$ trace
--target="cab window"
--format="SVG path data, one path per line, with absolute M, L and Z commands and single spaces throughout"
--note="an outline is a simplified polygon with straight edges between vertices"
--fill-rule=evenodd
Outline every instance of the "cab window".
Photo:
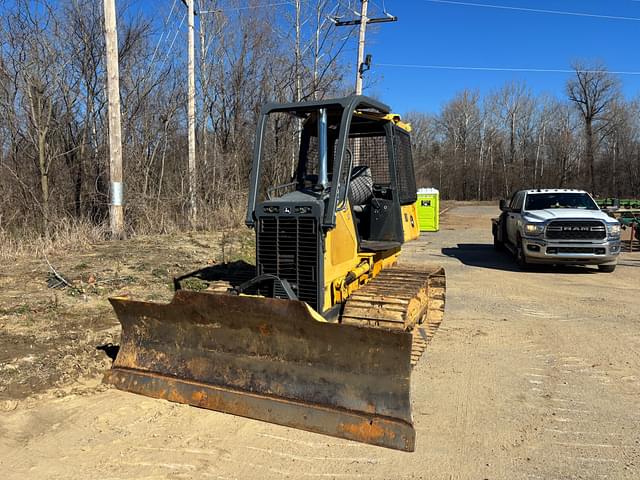
M 515 208 L 517 198 L 519 194 L 519 192 L 515 192 L 511 198 L 509 205 L 510 210 Z
M 524 201 L 525 192 L 521 191 L 514 193 L 509 206 L 511 210 L 521 210 L 523 205 Z

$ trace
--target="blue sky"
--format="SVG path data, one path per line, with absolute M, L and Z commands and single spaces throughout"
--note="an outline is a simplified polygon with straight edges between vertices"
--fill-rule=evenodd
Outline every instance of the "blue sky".
M 376 95 L 400 113 L 411 111 L 436 112 L 458 92 L 466 88 L 479 90 L 483 96 L 511 81 L 524 81 L 534 94 L 548 93 L 558 97 L 565 97 L 564 87 L 570 73 L 449 70 L 392 67 L 385 64 L 432 65 L 447 66 L 534 69 L 569 70 L 574 60 L 601 61 L 612 71 L 640 71 L 640 59 L 637 52 L 640 33 L 640 0 L 369 0 L 369 14 L 374 17 L 383 15 L 383 8 L 399 18 L 398 22 L 372 26 L 368 29 L 366 53 L 373 54 L 373 64 L 365 79 L 365 93 Z M 173 0 L 133 0 L 133 10 L 140 8 L 148 13 L 153 8 L 160 23 L 167 15 Z M 620 75 L 625 95 L 630 98 L 640 95 L 640 75 Z M 561 11 L 566 13 L 622 17 L 629 19 L 602 18 L 472 6 L 471 3 L 525 9 Z M 266 8 L 287 9 L 286 0 L 256 0 L 254 4 L 264 3 Z M 344 53 L 343 61 L 355 67 L 356 39 Z M 350 4 L 359 8 L 359 0 L 334 0 L 344 6 Z M 181 18 L 185 9 L 179 0 L 177 7 Z M 262 8 L 252 10 L 258 15 Z M 347 78 L 351 83 L 354 73 Z
M 437 70 L 378 66 L 377 64 L 396 64 L 556 69 L 569 69 L 573 59 L 601 60 L 613 71 L 640 71 L 640 59 L 638 55 L 638 38 L 640 34 L 640 0 L 468 0 L 464 2 L 637 18 L 639 20 L 622 20 L 549 14 L 458 5 L 420 0 L 385 0 L 386 10 L 399 17 L 399 22 L 383 24 L 369 31 L 366 51 L 373 55 L 373 68 L 368 74 L 370 87 L 365 92 L 374 93 L 399 112 L 414 110 L 435 112 L 457 92 L 465 88 L 478 89 L 483 95 L 512 80 L 524 80 L 534 93 L 548 92 L 557 96 L 564 96 L 564 86 L 569 73 L 529 73 Z M 640 75 L 620 75 L 626 96 L 640 95 Z M 381 12 L 382 0 L 376 0 L 371 5 L 372 13 Z

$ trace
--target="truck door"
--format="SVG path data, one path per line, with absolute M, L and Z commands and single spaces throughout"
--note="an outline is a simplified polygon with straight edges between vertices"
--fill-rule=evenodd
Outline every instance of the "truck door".
M 519 221 L 524 200 L 525 192 L 517 192 L 513 197 L 510 204 L 510 209 L 507 213 L 506 218 L 506 227 L 508 240 L 512 245 L 516 245 L 517 241 L 518 221 Z

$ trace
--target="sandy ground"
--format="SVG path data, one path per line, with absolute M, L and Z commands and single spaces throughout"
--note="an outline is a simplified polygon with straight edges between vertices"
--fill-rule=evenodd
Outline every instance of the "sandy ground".
M 624 254 L 614 274 L 600 274 L 593 268 L 540 269 L 530 272 L 518 272 L 510 258 L 492 250 L 489 221 L 497 209 L 484 205 L 457 205 L 444 216 L 440 233 L 427 234 L 407 247 L 403 263 L 441 263 L 447 268 L 447 308 L 444 322 L 412 376 L 413 412 L 417 435 L 416 453 L 398 452 L 107 389 L 99 384 L 99 367 L 109 362 L 103 351 L 94 351 L 99 342 L 117 341 L 118 327 L 102 295 L 85 290 L 87 298 L 65 297 L 46 309 L 47 290 L 33 287 L 26 296 L 39 299 L 40 313 L 29 302 L 16 304 L 17 297 L 2 296 L 0 378 L 0 401 L 0 467 L 6 479 L 113 479 L 212 478 L 216 479 L 291 478 L 471 479 L 638 479 L 640 470 L 640 254 Z M 192 264 L 206 259 L 212 239 L 199 239 L 191 246 L 167 245 L 161 255 L 168 274 L 185 266 L 185 250 Z M 163 273 L 150 274 L 147 262 L 127 285 L 115 285 L 111 292 L 152 290 L 152 297 L 165 298 L 169 293 Z M 39 363 L 64 359 L 66 346 L 70 352 L 62 371 L 70 369 L 66 376 Z M 112 261 L 129 265 L 136 253 L 130 248 L 112 254 Z M 19 373 L 24 369 L 30 374 L 46 371 L 48 378 L 30 382 Z M 42 267 L 31 263 L 16 269 L 42 276 Z M 50 327 L 67 319 L 74 328 Z M 79 311 L 86 310 L 90 324 L 84 326 Z M 47 349 L 47 334 L 56 342 L 55 350 Z M 24 397 L 30 384 L 38 394 Z M 113 278 L 113 272 L 102 272 L 98 278 Z M 24 361 L 29 344 L 36 350 Z M 66 265 L 62 256 L 55 264 Z M 25 381 L 20 389 L 12 383 Z M 91 369 L 79 364 L 90 361 Z

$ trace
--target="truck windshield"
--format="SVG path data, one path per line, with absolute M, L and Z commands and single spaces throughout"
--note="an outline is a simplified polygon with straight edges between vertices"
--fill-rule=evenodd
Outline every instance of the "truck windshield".
M 592 200 L 590 196 L 585 193 L 529 193 L 526 198 L 525 211 L 561 208 L 567 208 L 593 210 L 599 210 L 597 204 Z

